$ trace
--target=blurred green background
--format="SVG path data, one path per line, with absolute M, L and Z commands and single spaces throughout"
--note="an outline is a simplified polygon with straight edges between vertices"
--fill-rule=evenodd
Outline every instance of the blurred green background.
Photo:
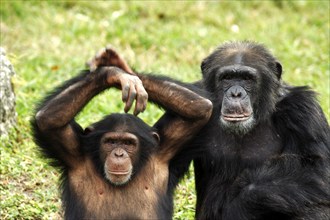
M 13 80 L 17 101 L 18 123 L 16 128 L 11 130 L 9 137 L 1 137 L 0 143 L 1 157 L 0 171 L 1 175 L 0 183 L 1 207 L 0 219 L 61 219 L 60 202 L 57 186 L 59 173 L 42 159 L 31 139 L 29 124 L 35 103 L 55 86 L 68 79 L 85 67 L 85 62 L 89 59 L 101 48 L 109 44 L 113 45 L 129 63 L 138 70 L 164 74 L 186 82 L 192 82 L 201 78 L 200 67 L 201 60 L 220 44 L 232 40 L 252 40 L 265 44 L 282 63 L 284 70 L 284 80 L 295 85 L 308 85 L 318 92 L 321 105 L 329 121 L 329 1 L 186 1 L 92 1 L 1 1 L 0 13 L 1 17 L 1 47 L 5 48 L 17 74 Z M 78 122 L 85 126 L 111 112 L 124 112 L 119 91 L 111 90 L 93 100 L 78 117 Z M 192 173 L 182 181 L 176 192 L 174 219 L 192 219 L 194 215 L 195 198 L 194 179 Z M 151 125 L 163 112 L 149 104 L 147 111 L 139 116 Z

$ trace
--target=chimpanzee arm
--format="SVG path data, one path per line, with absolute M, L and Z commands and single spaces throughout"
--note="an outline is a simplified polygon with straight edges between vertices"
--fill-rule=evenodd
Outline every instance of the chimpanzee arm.
M 142 81 L 151 101 L 154 102 L 167 110 L 166 114 L 154 125 L 158 130 L 161 139 L 160 142 L 162 151 L 159 156 L 166 161 L 172 158 L 182 145 L 192 137 L 208 120 L 211 114 L 212 108 L 212 103 L 208 100 L 200 96 L 200 92 L 195 93 L 184 85 L 169 78 L 152 76 L 150 75 L 137 74 Z M 136 75 L 128 65 L 114 49 L 110 47 L 101 50 L 93 59 L 88 62 L 90 69 L 106 66 L 116 66 L 131 74 Z M 134 100 L 129 100 L 129 106 Z
M 149 96 L 149 100 L 159 105 L 169 112 L 165 117 L 159 120 L 166 120 L 156 124 L 157 129 L 161 139 L 160 143 L 162 151 L 160 157 L 164 160 L 170 160 L 185 142 L 191 139 L 208 121 L 212 112 L 212 103 L 207 99 L 190 90 L 168 78 L 149 75 L 137 74 L 141 80 L 145 89 L 147 90 Z
M 54 92 L 54 94 L 45 99 L 40 106 L 32 124 L 36 141 L 45 151 L 48 156 L 54 158 L 61 165 L 73 166 L 82 157 L 79 147 L 79 136 L 82 132 L 81 128 L 73 119 L 91 99 L 102 91 L 110 87 L 115 87 L 122 88 L 122 98 L 126 105 L 125 110 L 131 109 L 132 101 L 137 100 L 135 114 L 144 110 L 147 102 L 147 94 L 144 89 L 141 82 L 138 77 L 126 74 L 120 69 L 113 67 L 104 67 L 93 72 L 85 71 L 79 76 L 69 81 Z
M 328 161 L 321 158 L 310 160 L 300 155 L 294 154 L 284 154 L 274 158 L 263 166 L 256 170 L 248 172 L 230 186 L 227 190 L 233 192 L 234 198 L 228 198 L 228 203 L 223 213 L 225 219 L 268 219 L 271 217 L 278 219 L 288 219 L 289 217 L 296 219 L 327 219 L 330 215 L 330 191 L 328 183 L 330 177 L 322 169 L 327 165 Z

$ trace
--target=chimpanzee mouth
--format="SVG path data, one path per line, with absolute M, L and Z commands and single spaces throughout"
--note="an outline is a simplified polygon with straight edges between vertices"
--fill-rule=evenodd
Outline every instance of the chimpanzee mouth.
M 126 175 L 130 174 L 130 170 L 126 171 L 113 171 L 109 170 L 109 174 L 114 175 L 120 176 L 121 175 Z
M 239 122 L 248 120 L 251 116 L 252 114 L 247 115 L 241 114 L 225 115 L 223 114 L 222 116 L 223 120 L 230 122 Z

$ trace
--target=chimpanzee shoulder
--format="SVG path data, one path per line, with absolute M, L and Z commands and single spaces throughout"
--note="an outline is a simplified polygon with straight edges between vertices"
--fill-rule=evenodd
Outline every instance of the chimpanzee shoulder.
M 275 112 L 273 115 L 273 122 L 284 143 L 282 143 L 286 146 L 285 151 L 286 153 L 299 152 L 303 155 L 316 156 L 330 156 L 329 147 L 330 145 L 329 140 L 330 130 L 325 116 L 320 106 L 317 101 L 316 93 L 309 88 L 310 87 L 288 87 L 285 95 L 283 99 L 277 103 Z

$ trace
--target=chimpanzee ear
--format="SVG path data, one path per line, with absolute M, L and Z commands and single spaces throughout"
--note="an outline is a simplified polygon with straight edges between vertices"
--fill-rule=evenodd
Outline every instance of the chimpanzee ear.
M 85 128 L 84 133 L 86 135 L 90 133 L 96 129 L 92 126 L 89 126 Z
M 158 133 L 156 132 L 152 132 L 152 136 L 153 136 L 159 145 L 160 142 L 160 137 Z
M 203 74 L 204 74 L 206 66 L 207 59 L 204 59 L 201 64 L 201 70 Z
M 279 80 L 281 78 L 282 72 L 282 66 L 280 62 L 276 61 L 275 63 L 276 67 L 276 71 L 277 73 L 276 74 Z

